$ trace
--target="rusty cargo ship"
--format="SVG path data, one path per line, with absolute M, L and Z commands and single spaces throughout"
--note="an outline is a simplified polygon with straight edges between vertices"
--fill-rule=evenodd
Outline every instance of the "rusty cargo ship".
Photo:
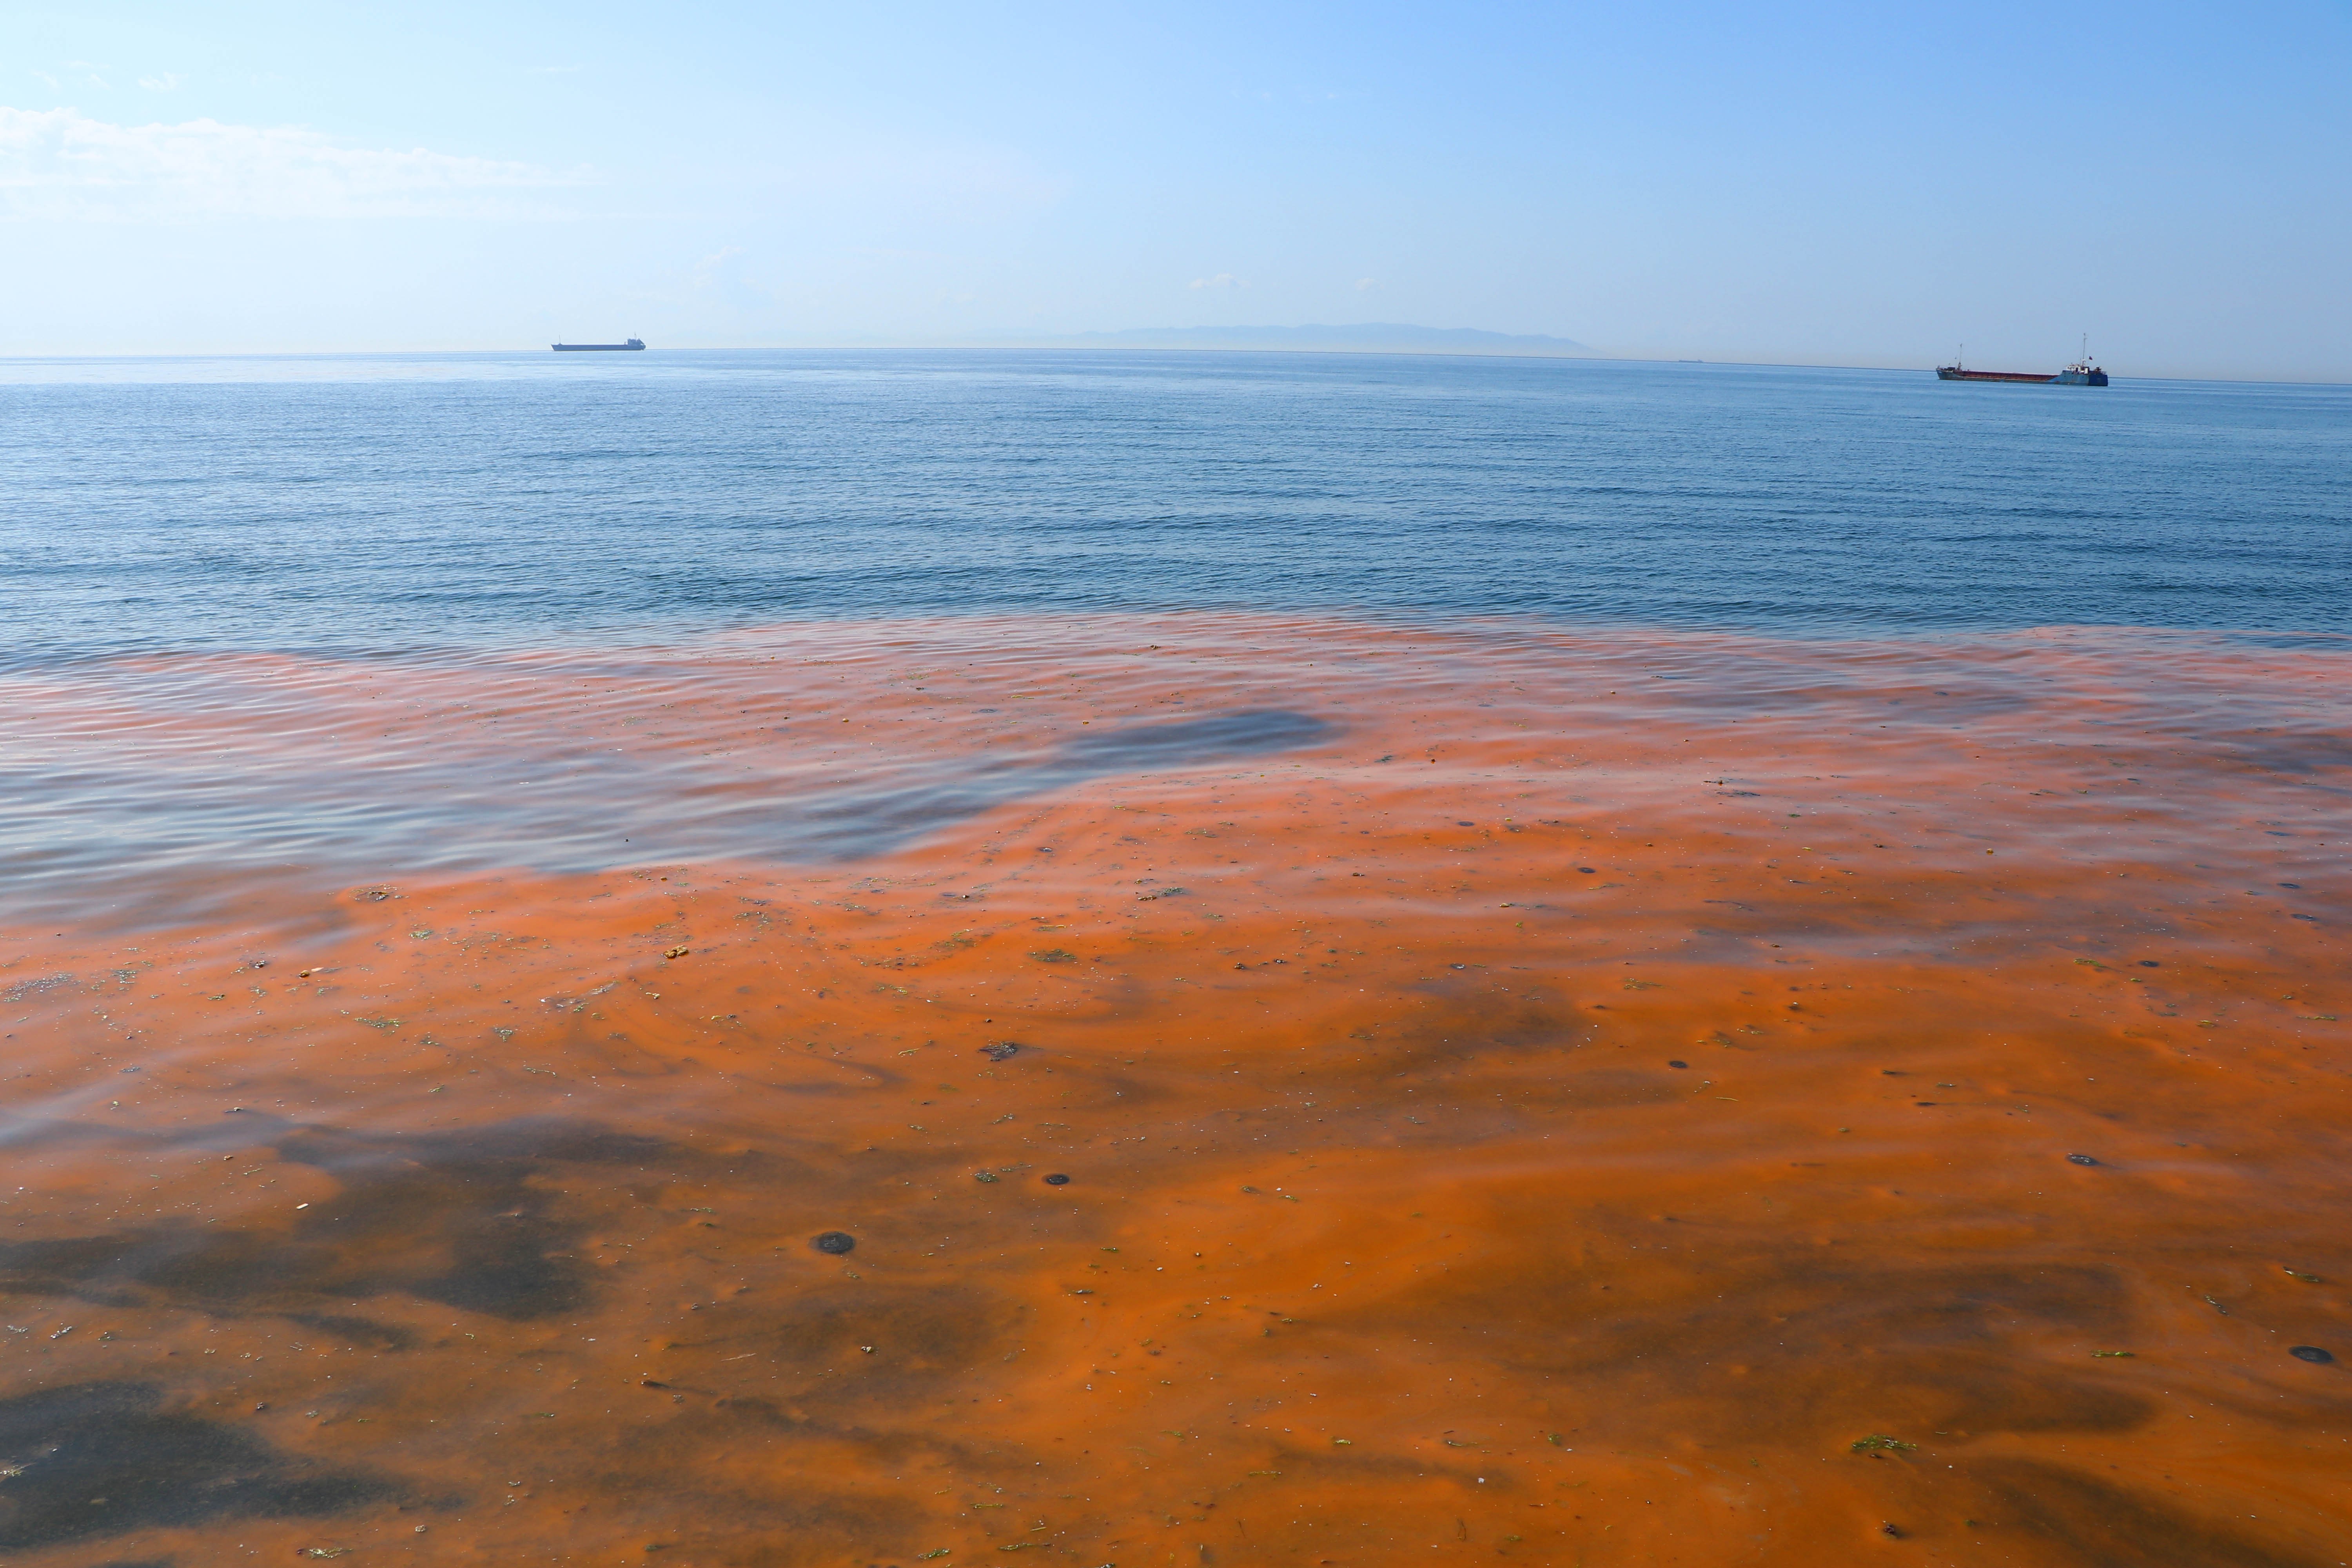
M 1937 368 L 1937 374 L 1941 380 L 2071 385 L 2105 386 L 2109 384 L 2107 374 L 2089 359 L 2086 345 L 2082 357 L 2056 374 L 2040 374 L 1969 370 L 1963 367 L 1958 355 L 1953 364 Z

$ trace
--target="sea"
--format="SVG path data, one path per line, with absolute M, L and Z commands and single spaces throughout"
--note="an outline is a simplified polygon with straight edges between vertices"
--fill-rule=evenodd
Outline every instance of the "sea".
M 824 617 L 1243 608 L 1409 617 L 1521 616 L 1572 624 L 1910 636 L 2074 624 L 2344 635 L 2352 387 L 2119 380 L 2107 389 L 1944 384 L 1920 372 L 1430 356 L 1265 353 L 646 353 L 0 361 L 0 583 L 13 609 L 9 660 L 205 647 L 369 651 L 628 638 Z
M 1941 384 L 1929 372 L 1292 353 L 662 351 L 0 361 L 0 1139 L 16 1178 L 0 1186 L 0 1553 L 26 1568 L 395 1553 L 404 1562 L 899 1565 L 1034 1551 L 1083 1564 L 1924 1561 L 2321 1565 L 2352 1555 L 2352 1247 L 2333 1218 L 2352 1172 L 2352 387 L 2132 380 L 2103 389 Z

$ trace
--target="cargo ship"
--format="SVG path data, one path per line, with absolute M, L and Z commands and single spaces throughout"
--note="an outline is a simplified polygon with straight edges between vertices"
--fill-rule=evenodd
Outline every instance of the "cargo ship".
M 632 337 L 620 343 L 588 343 L 573 344 L 558 342 L 551 345 L 554 352 L 602 352 L 643 351 L 646 346 L 643 340 Z
M 2083 357 L 2056 374 L 2042 374 L 1973 371 L 1963 368 L 1957 356 L 1954 364 L 1937 368 L 1937 375 L 1942 380 L 2095 386 L 2106 386 L 2110 383 L 2104 370 L 2090 362 L 2085 345 Z

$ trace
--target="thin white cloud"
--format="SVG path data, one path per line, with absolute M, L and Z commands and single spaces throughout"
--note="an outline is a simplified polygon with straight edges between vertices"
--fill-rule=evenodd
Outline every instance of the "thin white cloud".
M 137 83 L 142 89 L 153 91 L 167 91 L 177 88 L 185 79 L 178 73 L 166 72 L 140 77 Z
M 1377 280 L 1371 278 L 1363 278 L 1356 280 L 1353 287 L 1360 291 L 1367 291 L 1376 289 L 1378 285 Z
M 692 281 L 696 287 L 707 287 L 711 283 L 720 268 L 732 259 L 747 253 L 743 246 L 728 245 L 702 258 L 695 266 L 692 275 Z
M 225 124 L 205 118 L 179 124 L 118 125 L 88 118 L 73 108 L 39 111 L 0 107 L 0 216 L 118 220 L 255 216 L 552 216 L 543 192 L 589 183 L 582 174 L 560 174 L 528 164 L 437 153 L 348 147 L 305 129 Z
M 1192 289 L 1244 289 L 1249 287 L 1247 280 L 1229 273 L 1220 273 L 1213 277 L 1193 279 L 1187 287 Z

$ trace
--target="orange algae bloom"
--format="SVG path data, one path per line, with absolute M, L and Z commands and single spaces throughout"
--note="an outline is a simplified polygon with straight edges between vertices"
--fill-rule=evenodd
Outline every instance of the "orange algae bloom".
M 2331 704 L 2342 651 L 2067 628 L 1943 643 L 1821 642 L 1495 623 L 1444 629 L 1240 615 L 787 626 L 676 647 L 367 666 L 245 656 L 138 662 L 9 681 L 21 732 L 85 797 L 121 802 L 120 837 L 20 880 L 0 956 L 15 1169 L 0 1255 L 15 1367 L 0 1394 L 0 1547 L 20 1566 L 409 1549 L 418 1562 L 970 1563 L 1015 1550 L 1095 1563 L 1842 1562 L 1873 1550 L 2023 1564 L 2336 1563 L 2346 1542 L 2344 1155 L 2346 738 Z

